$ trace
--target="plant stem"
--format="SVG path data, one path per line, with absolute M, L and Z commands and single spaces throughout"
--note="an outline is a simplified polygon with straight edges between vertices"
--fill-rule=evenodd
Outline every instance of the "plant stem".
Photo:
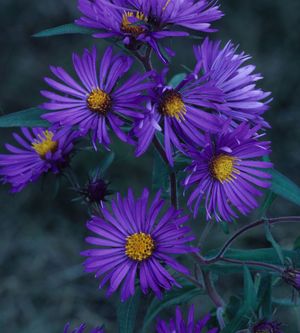
M 276 218 L 264 219 L 254 222 L 243 227 L 231 236 L 223 246 L 219 253 L 214 257 L 210 259 L 208 259 L 209 263 L 213 263 L 217 261 L 224 256 L 224 255 L 229 248 L 232 243 L 241 235 L 249 230 L 250 230 L 258 226 L 263 225 L 266 221 L 267 220 L 270 225 L 278 223 L 299 223 L 300 221 L 300 217 L 298 216 L 292 216 L 288 217 L 280 217 Z
M 203 276 L 206 289 L 208 294 L 213 302 L 217 308 L 224 307 L 225 304 L 223 300 L 216 290 L 211 277 L 211 272 L 203 271 Z
M 279 267 L 275 265 L 269 264 L 263 262 L 251 261 L 243 261 L 235 259 L 224 258 L 220 258 L 220 261 L 236 264 L 251 266 L 257 266 L 267 268 L 267 269 L 279 272 L 281 274 L 283 273 L 284 269 Z

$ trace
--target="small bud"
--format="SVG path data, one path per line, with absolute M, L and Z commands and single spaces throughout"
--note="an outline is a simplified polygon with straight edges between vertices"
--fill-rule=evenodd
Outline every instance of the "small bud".
M 282 276 L 286 283 L 287 283 L 293 286 L 296 290 L 300 291 L 300 270 L 292 269 L 288 268 L 290 269 L 286 269 L 283 273 L 283 276 Z
M 254 333 L 283 333 L 283 331 L 281 329 L 281 324 L 277 322 L 274 322 L 263 320 L 253 326 L 251 332 Z
M 106 201 L 107 196 L 111 195 L 113 192 L 109 190 L 109 185 L 110 183 L 106 181 L 101 178 L 96 177 L 92 179 L 84 186 L 85 187 L 79 189 L 78 191 L 84 198 L 87 202 L 92 203 L 97 203 L 102 205 L 102 203 Z

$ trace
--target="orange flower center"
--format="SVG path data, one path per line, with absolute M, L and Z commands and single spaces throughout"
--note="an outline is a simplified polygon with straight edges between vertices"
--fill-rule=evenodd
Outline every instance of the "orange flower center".
M 149 258 L 152 254 L 155 248 L 155 245 L 151 235 L 140 232 L 127 237 L 126 241 L 125 250 L 126 255 L 131 259 L 140 262 Z

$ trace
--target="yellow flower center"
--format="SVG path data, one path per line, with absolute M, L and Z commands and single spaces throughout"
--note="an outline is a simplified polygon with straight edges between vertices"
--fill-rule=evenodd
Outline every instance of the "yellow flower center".
M 136 233 L 132 235 L 127 237 L 126 241 L 125 250 L 126 255 L 131 259 L 140 262 L 150 257 L 152 254 L 155 248 L 154 242 L 152 238 L 149 234 L 147 234 L 140 232 L 142 233 Z
M 93 90 L 92 90 L 87 99 L 87 103 L 90 110 L 93 112 L 99 113 L 105 116 L 110 109 L 112 103 L 110 95 L 98 88 L 97 88 Z
M 135 37 L 137 37 L 145 31 L 144 26 L 143 28 L 142 23 L 147 23 L 148 20 L 146 16 L 141 12 L 125 12 L 122 17 L 121 30 L 124 32 L 132 34 Z
M 187 111 L 181 95 L 180 93 L 175 91 L 176 90 L 168 90 L 163 93 L 163 94 L 159 108 L 159 109 L 162 114 L 170 117 L 174 117 L 178 120 L 184 120 L 184 115 L 185 115 Z
M 234 173 L 238 174 L 238 170 L 234 167 L 235 165 L 236 158 L 232 157 L 233 156 L 225 155 L 222 154 L 213 159 L 211 166 L 211 172 L 213 177 L 218 180 L 222 183 L 226 181 L 232 181 L 235 177 L 234 178 Z
M 37 139 L 36 139 L 32 142 L 32 146 L 36 153 L 40 155 L 41 158 L 45 158 L 45 157 L 48 152 L 52 152 L 53 153 L 57 150 L 58 146 L 58 142 L 53 140 L 54 134 L 53 132 L 47 130 L 40 134 L 39 134 Z

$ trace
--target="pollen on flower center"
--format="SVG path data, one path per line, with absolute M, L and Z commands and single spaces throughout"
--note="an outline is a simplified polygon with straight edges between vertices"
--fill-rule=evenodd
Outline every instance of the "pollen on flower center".
M 238 173 L 238 170 L 234 167 L 235 165 L 235 158 L 231 156 L 223 154 L 222 154 L 213 159 L 213 160 L 211 164 L 211 172 L 213 177 L 221 182 L 230 181 L 234 178 L 234 173 Z
M 140 262 L 150 257 L 155 249 L 155 245 L 153 240 L 151 236 L 148 234 L 142 233 L 136 233 L 132 235 L 127 237 L 126 241 L 125 250 L 126 255 L 131 259 Z
M 53 140 L 54 134 L 53 132 L 47 130 L 40 134 L 39 134 L 37 139 L 36 139 L 32 142 L 32 146 L 36 153 L 40 155 L 40 157 L 44 158 L 48 152 L 52 152 L 53 153 L 57 150 L 58 146 L 58 142 Z
M 186 108 L 181 95 L 180 93 L 174 90 L 167 90 L 163 93 L 159 107 L 159 111 L 164 115 L 171 117 L 174 117 L 178 120 L 184 120 L 184 115 L 187 113 Z
M 93 90 L 92 90 L 87 99 L 87 103 L 90 110 L 93 112 L 99 113 L 105 116 L 110 109 L 111 107 L 111 97 L 107 93 L 102 90 L 98 88 Z
M 147 17 L 141 12 L 125 12 L 122 17 L 121 28 L 123 32 L 132 34 L 135 37 L 137 37 L 145 31 L 145 30 L 144 26 L 140 23 L 147 23 L 148 21 Z

